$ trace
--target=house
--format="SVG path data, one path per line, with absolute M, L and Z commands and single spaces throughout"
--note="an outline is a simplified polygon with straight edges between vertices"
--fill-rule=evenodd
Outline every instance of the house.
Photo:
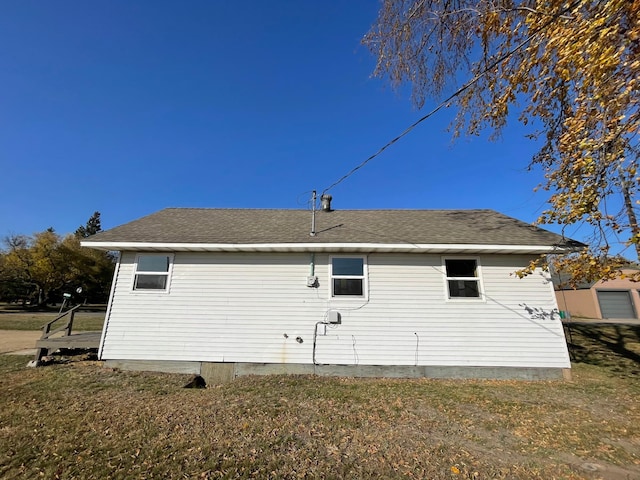
M 220 381 L 246 374 L 291 373 L 355 376 L 505 378 L 543 379 L 567 377 L 570 362 L 552 283 L 541 270 L 520 280 L 514 273 L 539 255 L 568 248 L 563 237 L 490 210 L 330 210 L 325 211 L 250 209 L 166 209 L 86 239 L 81 245 L 119 253 L 98 356 L 115 368 L 199 373 L 209 381 Z
M 637 269 L 628 268 L 621 271 L 627 276 L 608 280 L 600 280 L 595 282 L 581 283 L 574 288 L 565 282 L 561 282 L 559 277 L 554 279 L 556 286 L 556 297 L 560 310 L 568 312 L 571 317 L 580 317 L 596 319 L 638 319 L 640 310 L 640 283 L 632 281 L 629 276 L 637 272 Z

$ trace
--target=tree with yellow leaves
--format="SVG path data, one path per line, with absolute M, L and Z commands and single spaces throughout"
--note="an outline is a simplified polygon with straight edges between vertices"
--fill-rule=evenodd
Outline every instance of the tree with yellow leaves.
M 61 237 L 51 228 L 31 236 L 21 235 L 12 235 L 4 240 L 5 248 L 0 248 L 0 300 L 18 301 L 29 301 L 38 306 L 43 306 L 60 300 L 64 292 L 72 292 L 81 286 L 83 291 L 82 299 L 92 302 L 107 302 L 115 262 L 112 255 L 80 246 L 80 240 L 101 231 L 100 212 L 95 212 L 85 225 L 78 228 L 75 233 Z
M 640 114 L 640 0 L 384 0 L 377 20 L 363 41 L 377 57 L 375 75 L 388 78 L 394 86 L 411 83 L 414 103 L 421 108 L 426 98 L 440 98 L 462 74 L 471 79 L 456 91 L 450 102 L 459 109 L 453 126 L 455 135 L 476 133 L 488 127 L 496 136 L 506 124 L 510 109 L 519 108 L 519 120 L 526 125 L 538 125 L 529 137 L 542 140 L 542 147 L 531 161 L 531 167 L 539 166 L 544 170 L 545 182 L 540 186 L 549 192 L 549 206 L 538 219 L 538 223 L 555 223 L 565 226 L 581 223 L 590 225 L 594 232 L 587 249 L 557 260 L 558 268 L 571 271 L 577 279 L 612 278 L 626 261 L 621 255 L 612 255 L 612 246 L 628 255 L 633 249 L 640 258 L 640 232 L 636 214 L 639 205 L 640 177 L 638 173 Z

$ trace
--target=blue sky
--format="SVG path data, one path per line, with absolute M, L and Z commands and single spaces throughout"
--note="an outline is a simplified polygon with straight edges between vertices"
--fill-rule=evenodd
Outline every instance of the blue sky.
M 371 0 L 327 1 L 260 1 L 228 2 L 196 0 L 188 2 L 111 0 L 90 2 L 62 0 L 55 2 L 21 0 L 0 5 L 0 164 L 3 182 L 0 191 L 0 236 L 16 233 L 30 234 L 52 226 L 60 233 L 72 232 L 96 210 L 101 212 L 103 229 L 109 228 L 168 207 L 306 208 L 311 189 L 323 190 L 390 140 L 436 104 L 415 110 L 406 91 L 394 92 L 384 81 L 371 78 L 376 59 L 359 42 L 374 21 L 379 3 Z M 412 132 L 330 192 L 336 209 L 402 208 L 491 208 L 526 221 L 534 221 L 544 205 L 544 192 L 532 193 L 542 174 L 525 170 L 536 146 L 524 137 L 525 131 L 513 122 L 496 143 L 484 137 L 462 138 L 453 143 L 447 128 L 455 112 L 444 110 L 424 122 Z

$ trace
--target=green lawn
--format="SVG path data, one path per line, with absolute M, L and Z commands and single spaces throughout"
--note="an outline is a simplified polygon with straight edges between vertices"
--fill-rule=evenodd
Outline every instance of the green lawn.
M 34 369 L 25 368 L 28 357 L 0 356 L 0 478 L 314 478 L 527 479 L 640 478 L 640 383 L 635 356 L 640 353 L 638 328 L 592 327 L 572 330 L 572 352 L 577 355 L 571 382 L 472 381 L 323 378 L 310 376 L 242 377 L 231 383 L 200 390 L 181 388 L 188 378 L 182 375 L 123 372 L 103 368 L 100 362 L 78 361 Z

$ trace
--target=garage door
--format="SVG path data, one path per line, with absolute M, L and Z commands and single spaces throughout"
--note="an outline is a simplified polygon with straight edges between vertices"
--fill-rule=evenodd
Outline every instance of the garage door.
M 597 294 L 601 312 L 603 318 L 623 318 L 627 319 L 636 317 L 630 293 L 629 291 L 597 291 Z

